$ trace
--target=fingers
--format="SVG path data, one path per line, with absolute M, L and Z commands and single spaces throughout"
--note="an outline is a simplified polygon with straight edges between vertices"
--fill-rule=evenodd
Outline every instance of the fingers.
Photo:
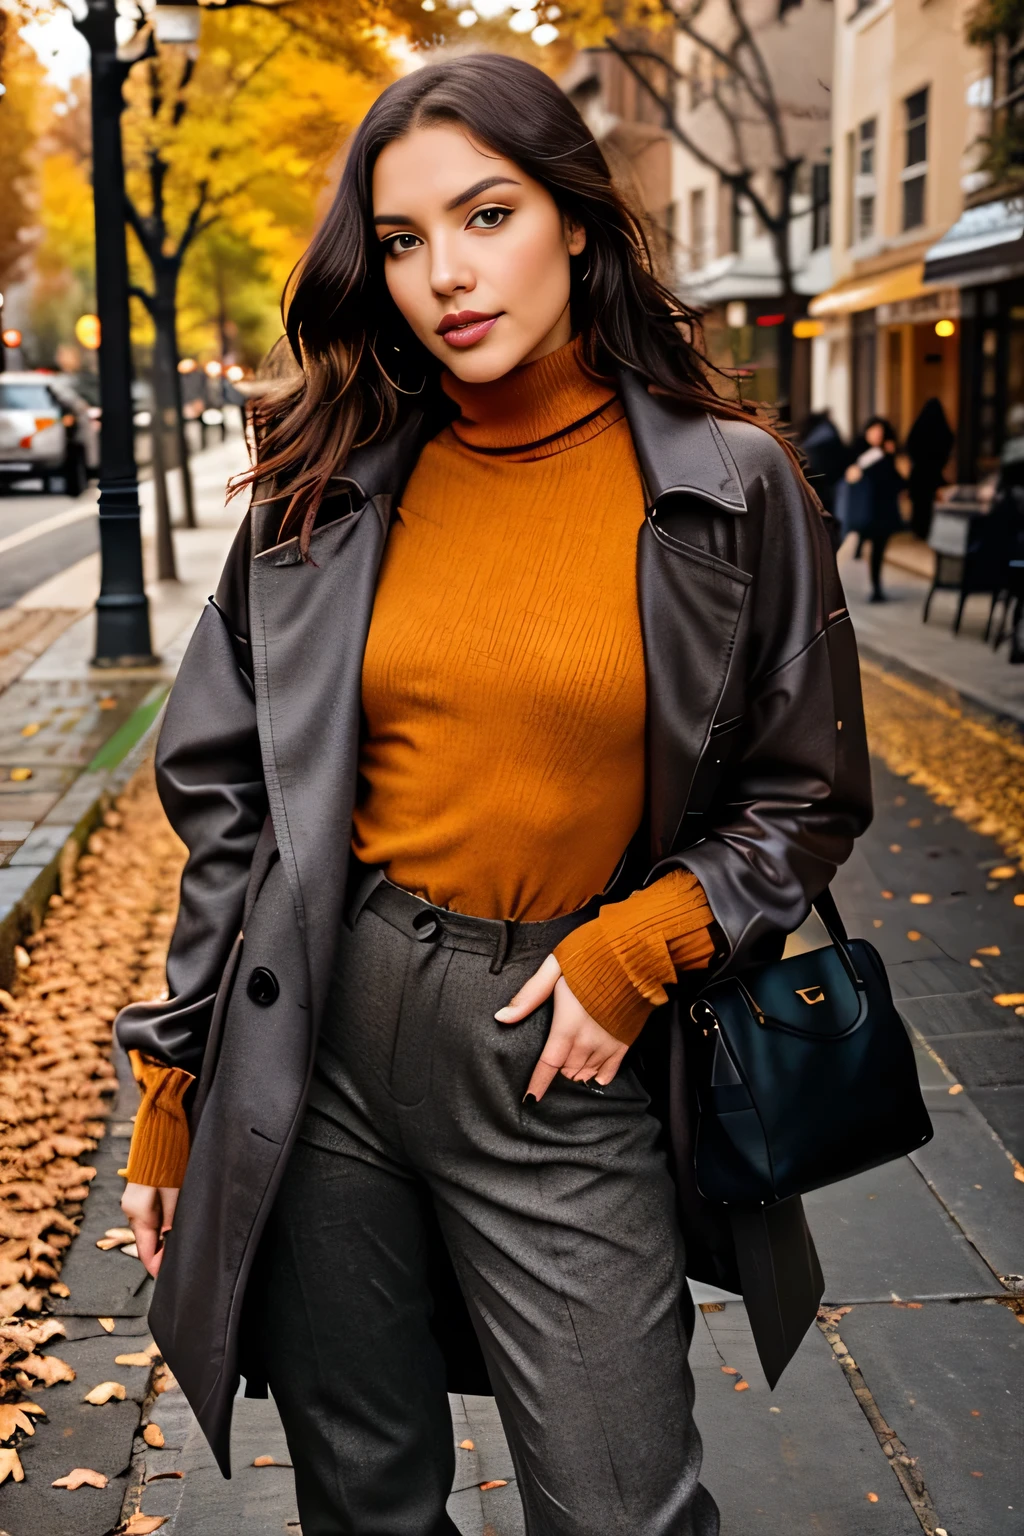
M 548 955 L 536 972 L 527 980 L 507 1005 L 495 1013 L 495 1019 L 504 1024 L 518 1023 L 539 1007 L 551 994 L 561 975 L 560 965 L 554 955 Z
M 596 1082 L 602 1086 L 608 1086 L 614 1079 L 617 1074 L 626 1053 L 627 1047 L 623 1044 L 605 1060 L 596 1075 Z
M 163 1257 L 162 1247 L 164 1234 L 170 1230 L 179 1190 L 128 1183 L 125 1188 L 121 1202 L 121 1207 L 134 1234 L 140 1260 L 150 1275 L 154 1276 L 158 1273 Z
M 618 1041 L 590 1016 L 578 1001 L 562 977 L 556 981 L 553 1021 L 544 1048 L 531 1076 L 525 1097 L 540 1100 L 560 1073 L 570 1079 L 585 1082 L 594 1077 L 603 1087 L 612 1081 L 626 1052 L 626 1046 Z

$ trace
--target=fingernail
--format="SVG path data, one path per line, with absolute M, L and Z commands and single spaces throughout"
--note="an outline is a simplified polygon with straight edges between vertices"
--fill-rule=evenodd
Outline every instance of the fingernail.
M 527 1093 L 524 1097 L 523 1101 L 523 1105 L 532 1107 L 536 1105 L 538 1101 L 535 1095 L 531 1093 Z
M 495 1013 L 494 1018 L 501 1022 L 509 1021 L 514 1011 L 512 1005 L 507 1005 Z

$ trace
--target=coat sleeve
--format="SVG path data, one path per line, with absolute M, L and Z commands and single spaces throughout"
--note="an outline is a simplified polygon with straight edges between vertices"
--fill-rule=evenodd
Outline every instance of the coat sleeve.
M 115 1028 L 120 1044 L 156 1061 L 199 1074 L 217 987 L 240 926 L 252 855 L 268 809 L 251 682 L 247 673 L 248 623 L 245 600 L 249 554 L 248 518 L 235 540 L 215 597 L 205 608 L 188 647 L 170 695 L 156 753 L 157 788 L 168 820 L 189 851 L 181 881 L 179 911 L 167 958 L 167 1000 L 130 1005 L 119 1013 Z
M 759 942 L 796 929 L 872 819 L 871 784 L 856 642 L 836 566 L 831 527 L 783 450 L 757 428 L 740 425 L 734 451 L 741 468 L 753 445 L 759 471 L 747 485 L 749 517 L 762 519 L 751 594 L 750 631 L 743 676 L 731 681 L 743 719 L 739 740 L 709 809 L 707 834 L 698 844 L 657 865 L 649 880 L 673 866 L 690 868 L 702 885 L 724 941 L 712 969 L 732 968 L 758 959 Z

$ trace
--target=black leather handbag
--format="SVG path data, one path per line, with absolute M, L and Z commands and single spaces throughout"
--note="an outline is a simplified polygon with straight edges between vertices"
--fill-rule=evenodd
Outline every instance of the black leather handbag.
M 905 1155 L 929 1141 L 934 1133 L 920 1090 L 911 1040 L 894 1006 L 883 962 L 871 944 L 848 938 L 832 896 L 827 890 L 814 904 L 832 945 L 753 968 L 707 985 L 690 1008 L 696 1026 L 698 1121 L 694 1155 L 697 1186 L 706 1199 L 737 1205 L 766 1205 L 802 1194 Z

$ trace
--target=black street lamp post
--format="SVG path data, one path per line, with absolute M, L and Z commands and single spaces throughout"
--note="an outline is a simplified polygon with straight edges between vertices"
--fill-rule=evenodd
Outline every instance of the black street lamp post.
M 96 667 L 153 665 L 148 600 L 144 589 L 137 465 L 135 461 L 129 320 L 129 288 L 124 209 L 124 177 L 120 120 L 124 105 L 122 89 L 129 65 L 117 55 L 115 0 L 89 0 L 86 14 L 75 23 L 90 45 L 97 310 L 100 323 L 99 376 L 102 413 L 100 450 L 99 509 L 101 588 L 96 607 Z

